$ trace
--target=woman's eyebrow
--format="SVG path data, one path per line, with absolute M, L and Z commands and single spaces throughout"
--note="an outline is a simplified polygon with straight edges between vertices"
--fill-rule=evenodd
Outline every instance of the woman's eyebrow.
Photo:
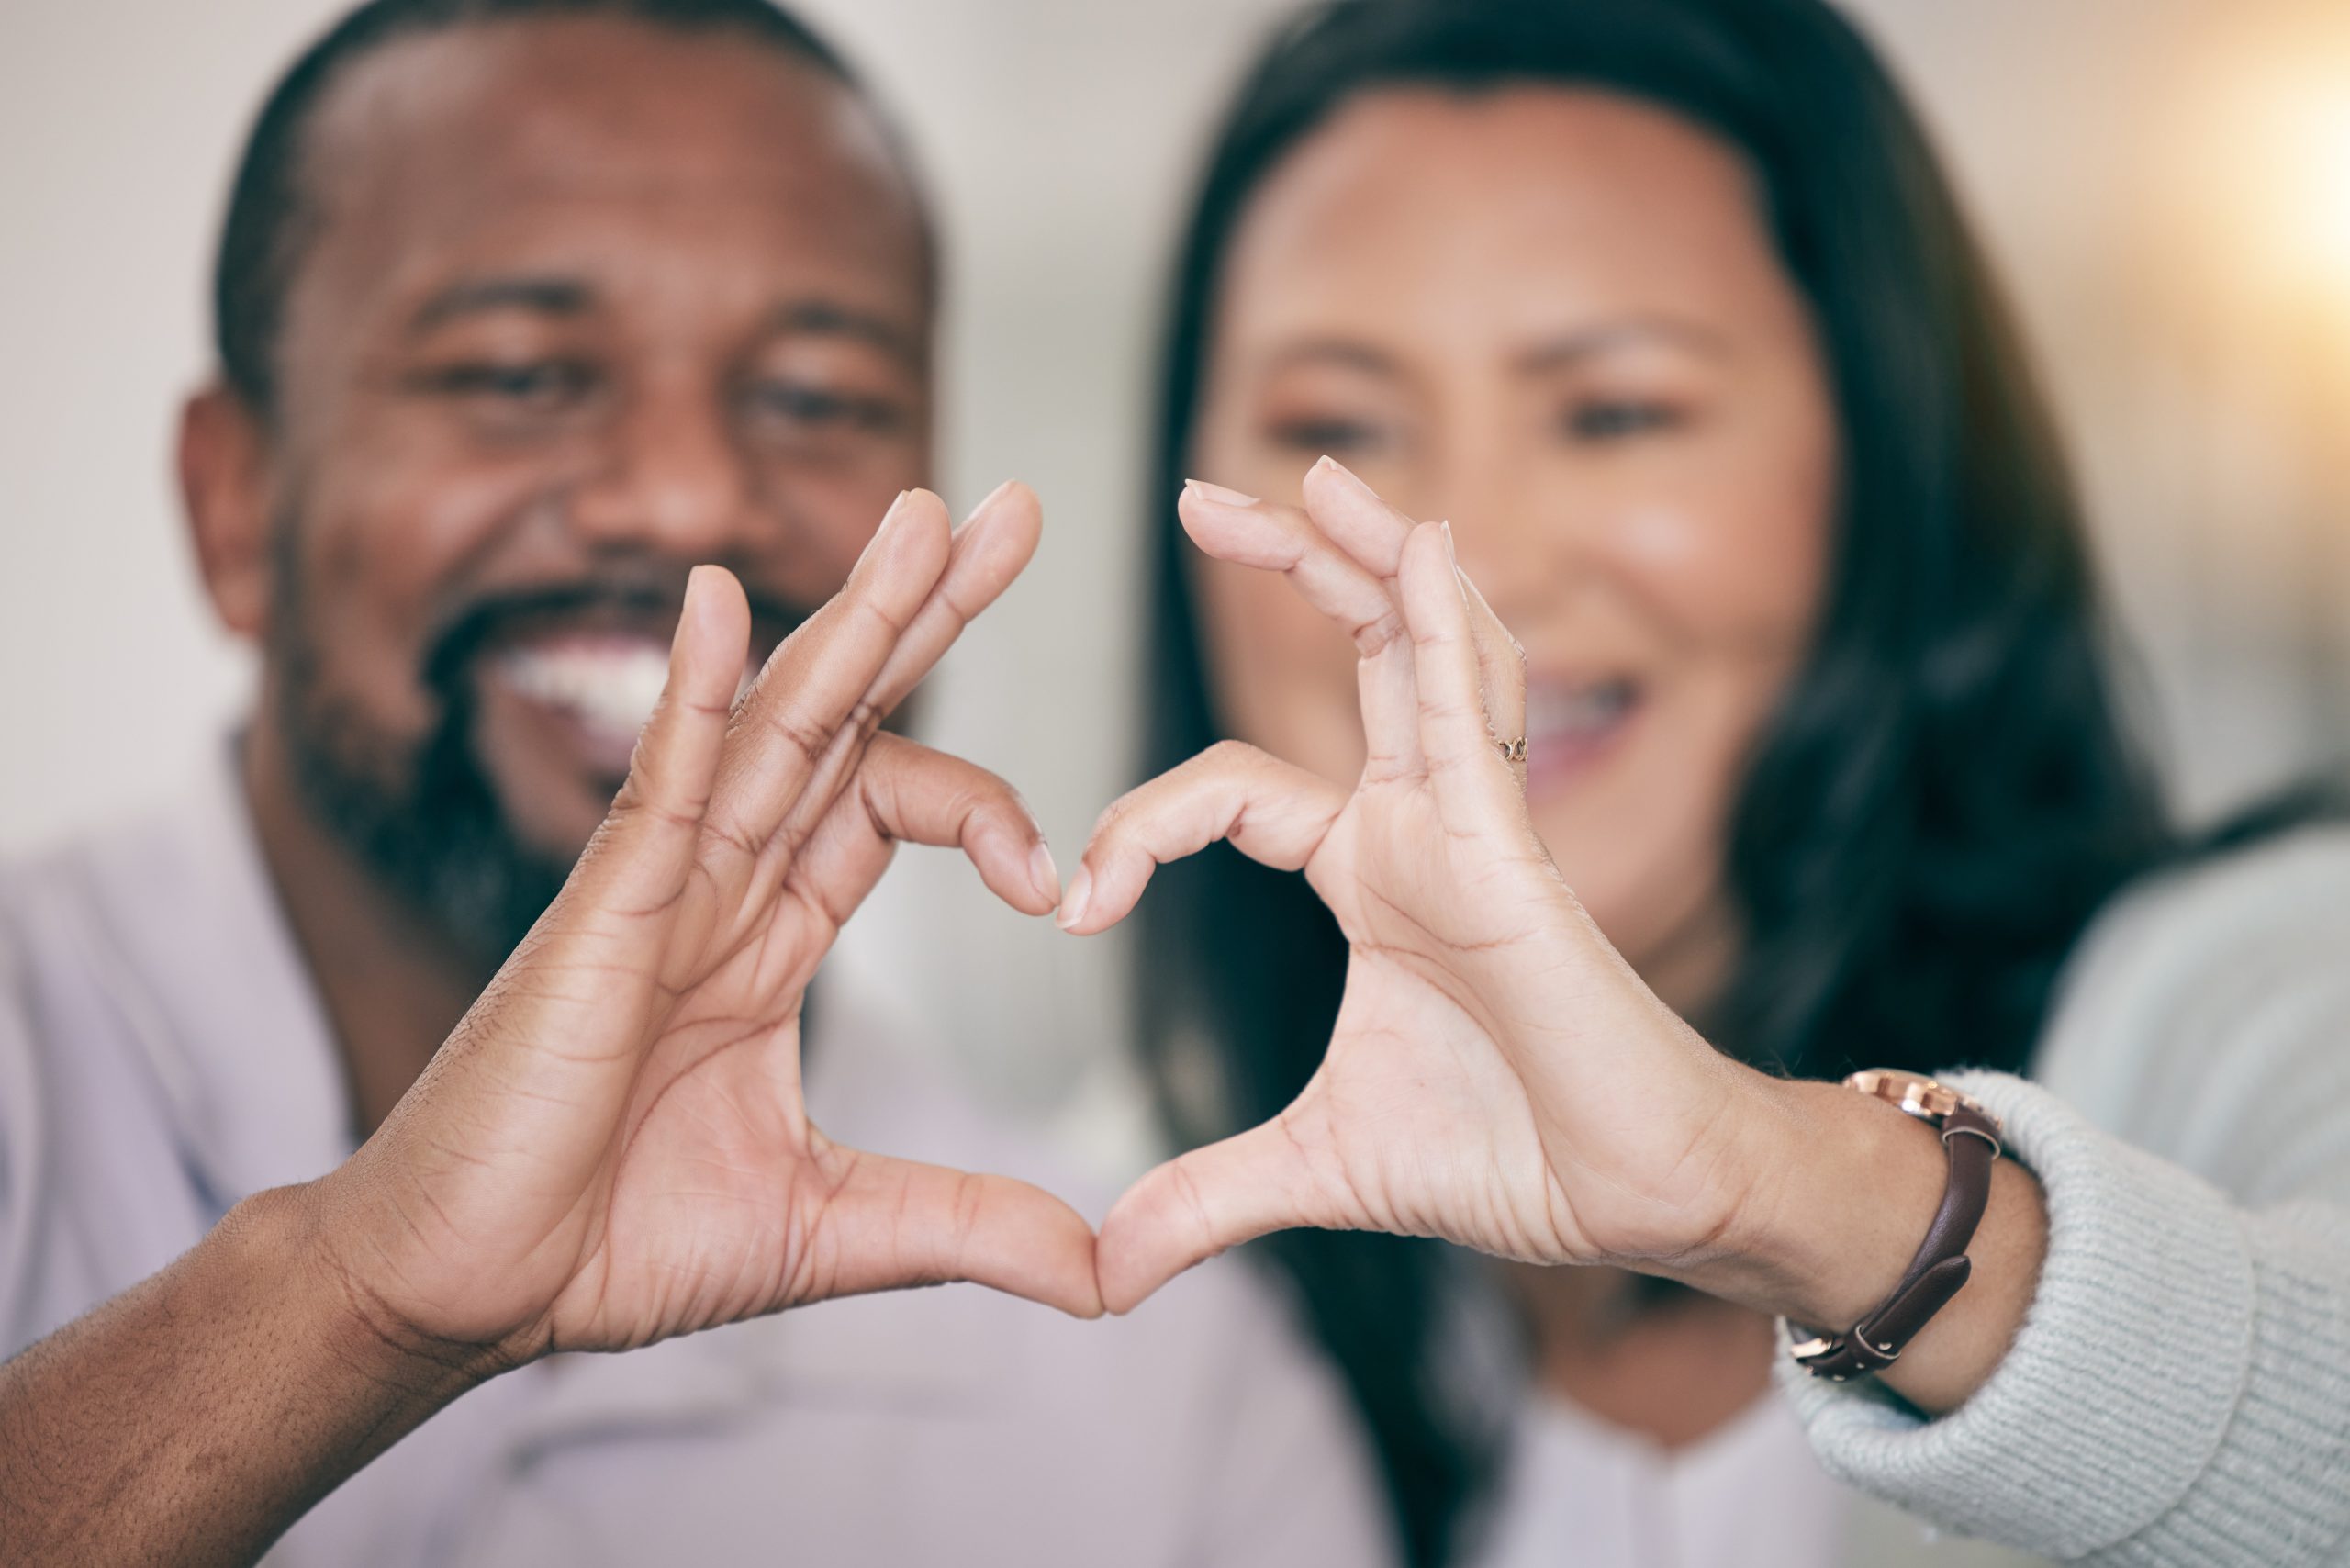
M 1536 344 L 1515 356 L 1512 368 L 1521 375 L 1535 375 L 1561 369 L 1624 347 L 1660 342 L 1679 347 L 1708 358 L 1726 358 L 1729 349 L 1724 338 L 1713 329 L 1671 317 L 1643 316 L 1600 322 Z
M 1357 341 L 1336 338 L 1310 338 L 1290 342 L 1264 355 L 1259 366 L 1268 375 L 1299 364 L 1334 364 L 1383 375 L 1398 374 L 1399 366 L 1391 356 L 1373 347 Z

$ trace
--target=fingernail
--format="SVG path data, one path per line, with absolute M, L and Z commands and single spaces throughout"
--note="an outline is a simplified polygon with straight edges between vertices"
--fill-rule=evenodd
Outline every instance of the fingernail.
M 1447 554 L 1448 565 L 1454 577 L 1456 588 L 1465 608 L 1472 605 L 1469 579 L 1458 566 L 1454 539 L 1449 520 L 1439 521 L 1438 525 Z
M 1050 904 L 1058 905 L 1061 900 L 1061 886 L 1057 866 L 1047 846 L 1041 839 L 1032 851 L 1028 861 L 1033 883 Z
M 906 505 L 914 498 L 914 491 L 904 489 L 898 491 L 898 498 L 889 503 L 889 510 L 881 513 L 881 526 L 874 530 L 874 536 L 865 541 L 865 549 L 857 553 L 857 564 L 861 566 L 884 547 L 912 508 Z
M 1187 478 L 1184 482 L 1187 487 L 1210 500 L 1242 508 L 1253 507 L 1259 503 L 1259 498 L 1226 487 L 1194 478 Z
M 711 569 L 708 566 L 699 565 L 690 568 L 681 599 L 677 622 L 673 631 L 670 653 L 670 666 L 674 675 L 679 647 L 684 644 L 688 630 L 694 623 L 697 601 Z
M 967 514 L 966 523 L 986 512 L 1011 489 L 1016 481 L 1008 479 L 1000 484 L 984 498 Z
M 890 533 L 893 524 L 904 512 L 911 491 L 901 489 L 887 510 L 865 548 L 860 554 L 860 562 L 870 555 Z
M 1368 489 L 1360 477 L 1333 457 L 1325 454 L 1317 462 L 1315 469 L 1339 476 L 1358 487 Z
M 1060 901 L 1058 923 L 1064 931 L 1069 930 L 1082 919 L 1091 898 L 1092 879 L 1090 868 L 1081 865 Z

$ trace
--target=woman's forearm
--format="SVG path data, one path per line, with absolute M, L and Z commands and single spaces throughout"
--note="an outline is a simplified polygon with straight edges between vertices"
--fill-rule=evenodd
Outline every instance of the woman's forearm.
M 2271 1185 L 2267 1204 L 2245 1204 L 2186 1168 L 2103 1132 L 2046 1089 L 1998 1074 L 1969 1074 L 1953 1082 L 2003 1118 L 2011 1145 L 2042 1184 L 2050 1235 L 2027 1321 L 1991 1377 L 1964 1406 L 1929 1420 L 1807 1378 L 1784 1379 L 1829 1473 L 1948 1529 L 2058 1560 L 2245 1568 L 2340 1562 L 2350 1528 L 2350 1428 L 2341 1367 L 2350 1363 L 2350 1214 L 2340 1202 L 2342 1167 L 2294 1148 L 2303 1176 L 2292 1196 Z
M 386 1338 L 312 1248 L 304 1188 L 265 1192 L 240 1205 L 199 1244 L 165 1270 L 35 1344 L 0 1368 L 0 1563 L 168 1562 L 176 1564 L 251 1563 L 303 1512 L 430 1415 L 496 1370 Z
M 1758 1074 L 1749 1113 L 1734 1147 L 1748 1200 L 1718 1244 L 1669 1270 L 1670 1275 L 1707 1293 L 1827 1331 L 1848 1329 L 1885 1303 L 1921 1243 L 1943 1193 L 1949 1164 L 1932 1129 L 1891 1106 L 1839 1085 L 1768 1080 Z M 1968 1250 L 1973 1264 L 1969 1282 L 1877 1378 L 1922 1410 L 1940 1413 L 1962 1403 L 1998 1368 L 2031 1305 L 2046 1245 L 2047 1223 L 2039 1183 L 2011 1158 L 1994 1162 L 1989 1202 Z

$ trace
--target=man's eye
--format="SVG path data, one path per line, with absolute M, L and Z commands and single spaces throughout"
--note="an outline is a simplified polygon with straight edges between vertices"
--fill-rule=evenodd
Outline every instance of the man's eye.
M 521 409 L 551 409 L 574 402 L 592 389 L 596 379 L 592 368 L 576 361 L 547 360 L 510 364 L 482 362 L 458 364 L 428 374 L 424 382 L 431 390 L 447 396 L 473 398 Z
M 1568 432 L 1576 441 L 1601 442 L 1617 441 L 1671 429 L 1681 422 L 1680 410 L 1662 403 L 1625 400 L 1596 400 L 1574 405 L 1563 420 Z
M 887 434 L 902 430 L 908 420 L 905 409 L 892 398 L 845 393 L 800 382 L 761 382 L 750 389 L 749 401 L 756 413 L 802 427 Z
M 1268 433 L 1274 443 L 1292 451 L 1331 455 L 1352 454 L 1359 457 L 1380 449 L 1388 442 L 1384 431 L 1371 422 L 1340 418 L 1315 418 L 1276 420 L 1268 426 Z

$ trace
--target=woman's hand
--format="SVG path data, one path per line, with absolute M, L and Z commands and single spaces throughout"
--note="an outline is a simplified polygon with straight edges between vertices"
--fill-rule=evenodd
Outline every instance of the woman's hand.
M 445 1358 L 481 1352 L 504 1364 L 558 1350 L 623 1349 L 827 1297 L 949 1280 L 971 1279 L 1084 1316 L 1098 1313 L 1091 1227 L 1061 1201 L 1020 1182 L 867 1155 L 830 1142 L 811 1122 L 801 1098 L 800 1019 L 804 990 L 838 929 L 880 876 L 896 840 L 960 846 L 1000 897 L 1031 914 L 1056 905 L 1058 881 L 1036 825 L 1010 787 L 979 768 L 875 730 L 961 631 L 1024 566 L 1038 536 L 1035 497 L 1006 486 L 955 535 L 935 496 L 911 491 L 895 505 L 842 592 L 776 650 L 747 697 L 734 701 L 750 628 L 740 586 L 716 567 L 695 572 L 673 645 L 668 684 L 613 809 L 558 898 L 380 1130 L 348 1165 L 305 1191 L 341 1283 L 382 1335 Z
M 1526 689 L 1520 652 L 1453 565 L 1447 528 L 1409 522 L 1327 458 L 1306 476 L 1304 511 L 1192 487 L 1180 503 L 1186 530 L 1213 556 L 1287 575 L 1300 592 L 1354 636 L 1369 761 L 1351 790 L 1231 742 L 1135 790 L 1104 813 L 1062 908 L 1066 928 L 1101 931 L 1133 908 L 1155 866 L 1224 839 L 1264 864 L 1301 869 L 1339 922 L 1351 951 L 1342 1005 L 1325 1062 L 1296 1101 L 1273 1122 L 1165 1164 L 1136 1184 L 1105 1221 L 1098 1249 L 1104 1302 L 1122 1312 L 1203 1257 L 1269 1230 L 1301 1226 L 1433 1235 L 1508 1258 L 1545 1263 L 1620 1263 L 1664 1272 L 1701 1269 L 1759 1202 L 1748 1138 L 1774 1111 L 1767 1080 L 1720 1057 L 1647 990 L 1586 917 L 1530 827 L 1520 771 L 1496 744 L 1523 734 Z

